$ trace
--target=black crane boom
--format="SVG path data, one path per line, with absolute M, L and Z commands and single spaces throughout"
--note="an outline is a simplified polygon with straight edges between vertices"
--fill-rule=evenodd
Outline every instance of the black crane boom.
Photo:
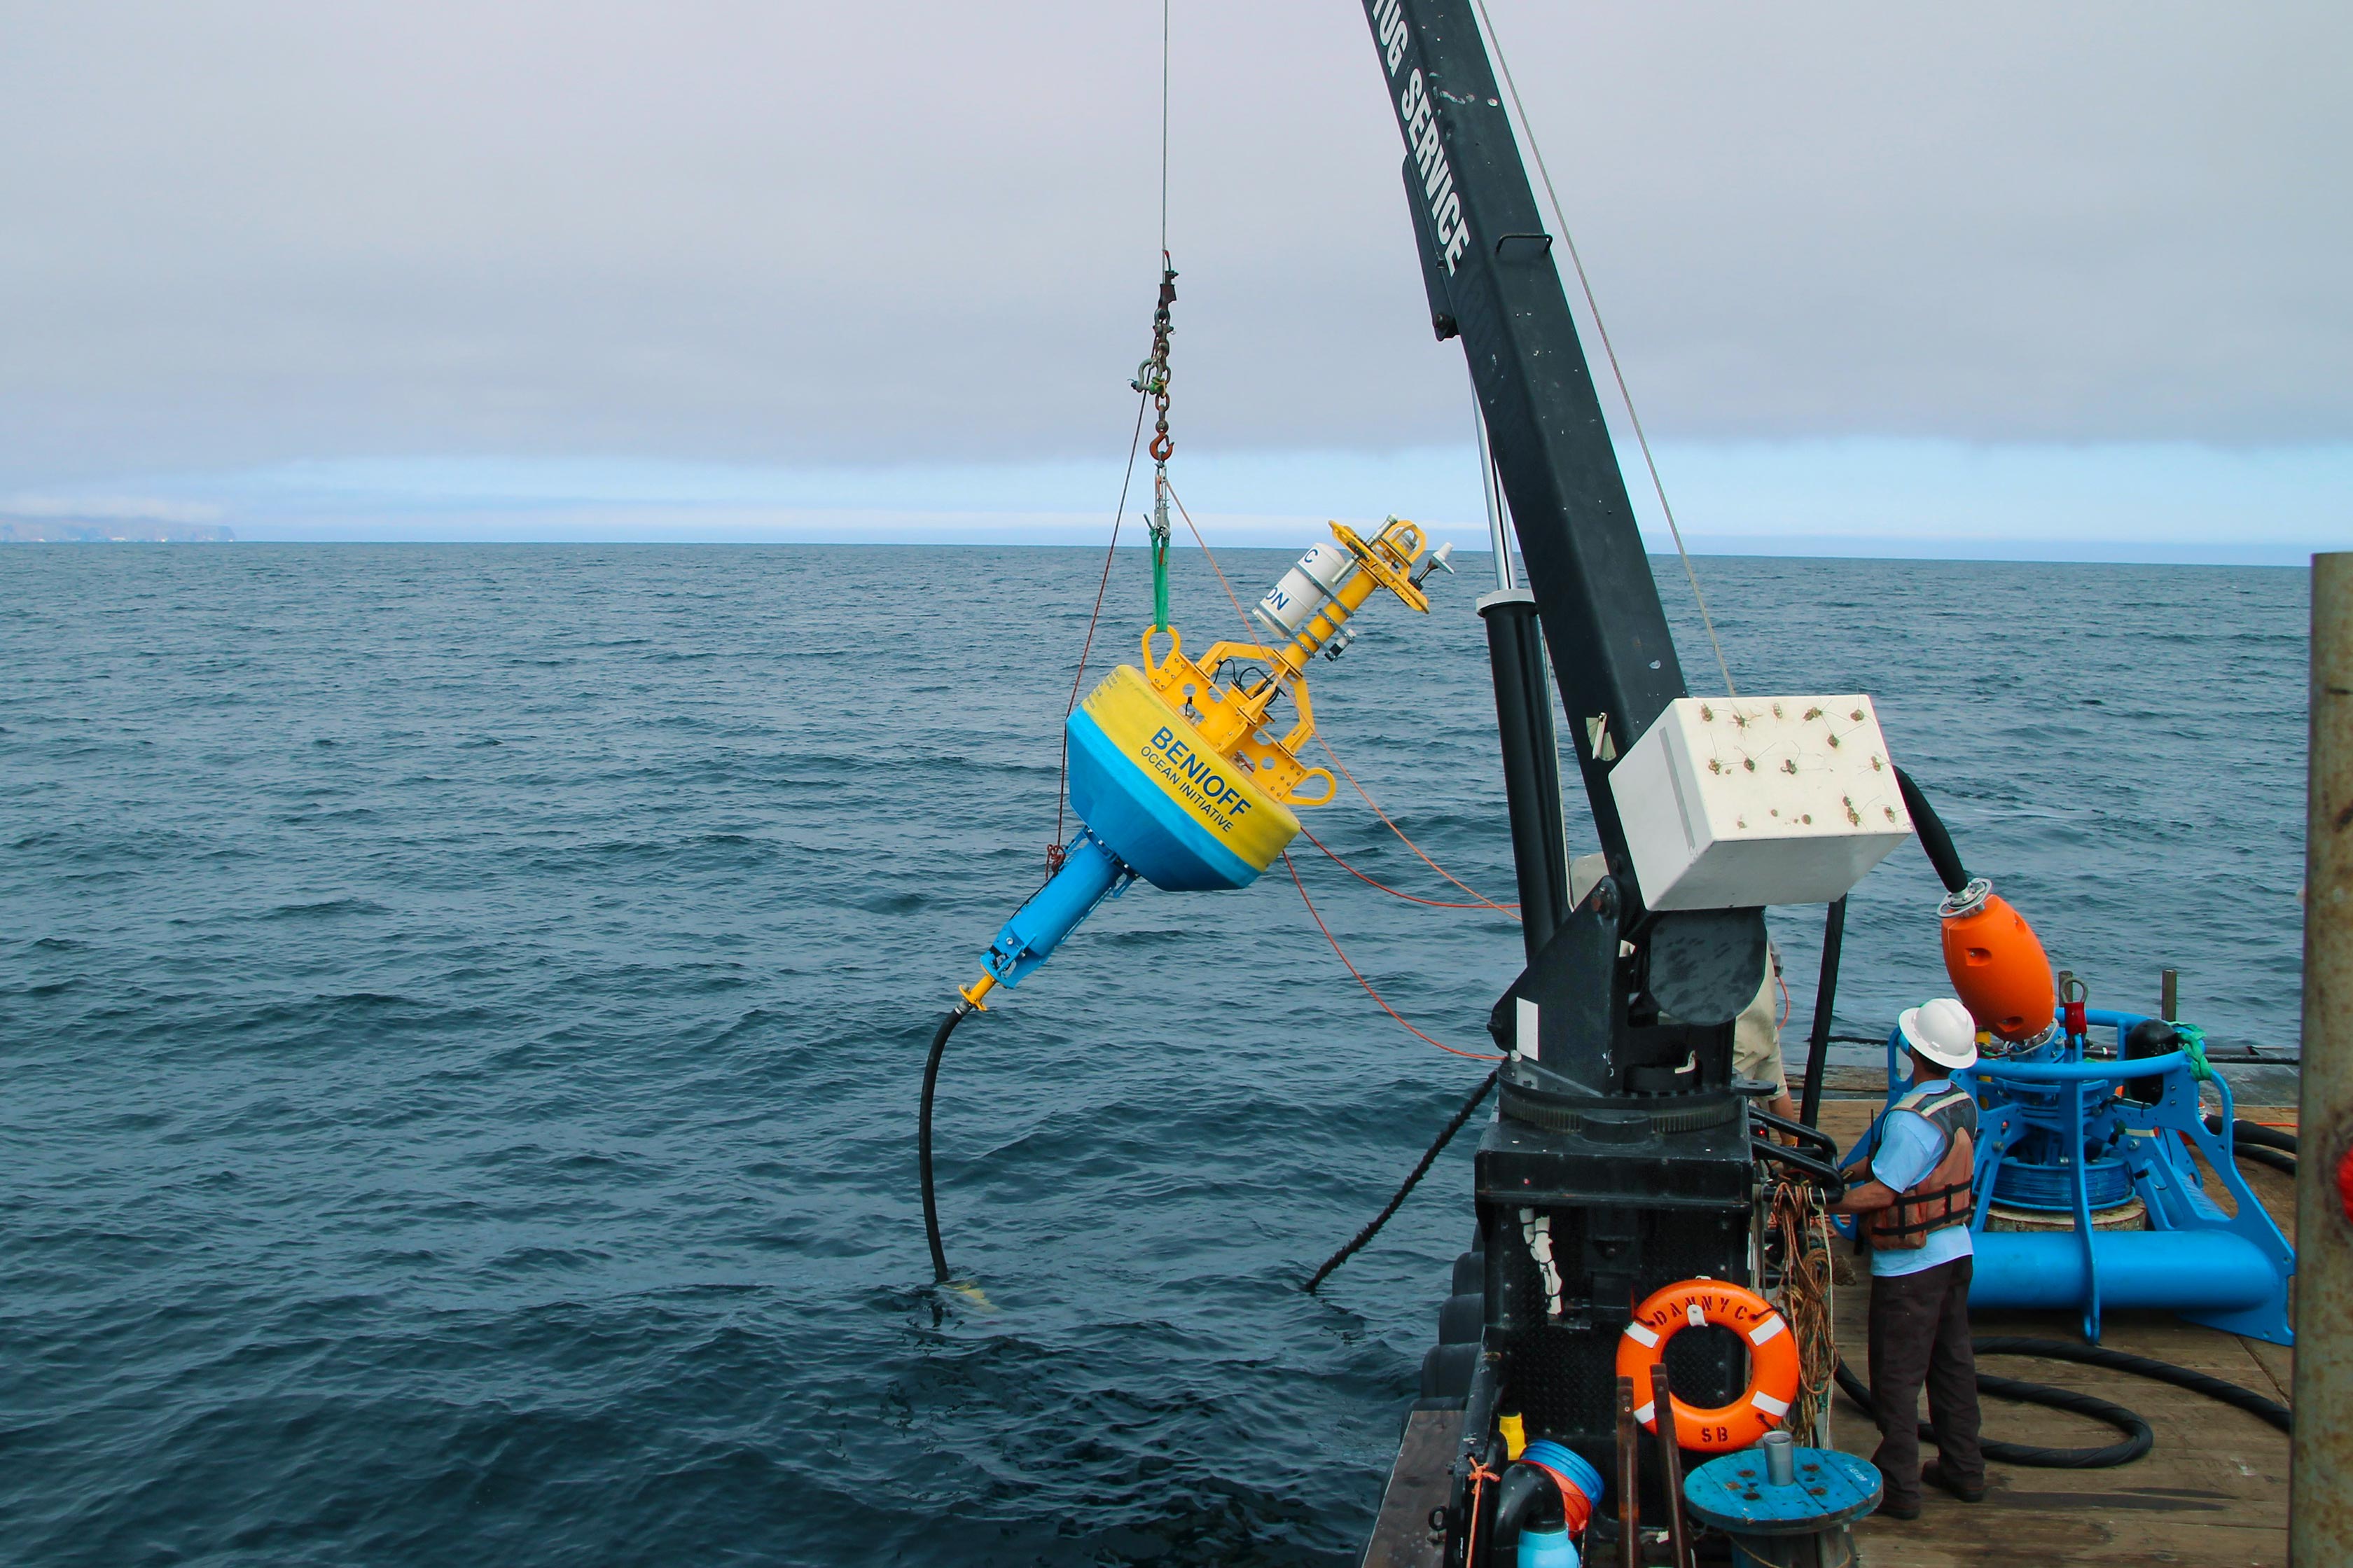
M 1607 783 L 1608 764 L 1687 689 L 1609 435 L 1541 216 L 1469 0 L 1366 0 L 1407 153 L 1405 170 L 1434 319 L 1441 336 L 1459 333 L 1477 391 L 1605 856 L 1635 912 L 1640 896 Z
M 1447 1561 L 1456 1563 L 1479 1534 L 1472 1475 L 1503 1461 L 1493 1416 L 1507 1396 L 1528 1431 L 1568 1444 L 1607 1475 L 1616 1455 L 1614 1349 L 1637 1304 L 1664 1286 L 1698 1278 L 1746 1284 L 1757 1188 L 1746 1093 L 1732 1069 L 1734 1018 L 1759 989 L 1767 951 L 1761 910 L 1648 910 L 1609 782 L 1614 765 L 1687 689 L 1598 395 L 1471 0 L 1364 0 L 1397 121 L 1434 330 L 1461 341 L 1526 572 L 1527 592 L 1497 592 L 1481 602 L 1488 625 L 1528 962 L 1489 1020 L 1506 1058 L 1498 1069 L 1498 1113 L 1477 1153 L 1480 1353 L 1442 1343 L 1424 1364 L 1424 1395 L 1463 1402 Z M 1544 655 L 1548 655 L 1608 870 L 1579 900 L 1568 897 Z M 1737 1352 L 1690 1337 L 1669 1350 L 1677 1394 L 1704 1406 L 1734 1397 L 1741 1364 Z M 1646 1512 L 1664 1505 L 1646 1481 Z

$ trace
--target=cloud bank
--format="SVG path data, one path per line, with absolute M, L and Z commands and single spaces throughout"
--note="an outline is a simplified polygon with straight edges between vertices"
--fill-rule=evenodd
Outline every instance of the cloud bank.
M 142 479 L 392 459 L 711 465 L 776 470 L 1071 463 L 1123 454 L 1158 256 L 1158 6 L 1142 1 L 819 7 L 715 4 L 1 5 L 0 493 L 145 492 Z M 2353 142 L 2353 11 L 2334 5 L 1998 4 L 1944 13 L 1854 4 L 1567 8 L 1499 0 L 1493 8 L 1651 431 L 1697 454 L 1877 442 L 1880 453 L 2080 447 L 2097 474 L 2127 455 L 2200 446 L 2325 467 L 2353 435 L 2353 306 L 2338 280 L 2353 234 L 2341 150 Z M 1373 50 L 1356 6 L 1175 4 L 1169 242 L 1180 270 L 1175 386 L 1180 451 L 1240 461 L 1251 453 L 1390 454 L 1460 447 L 1468 409 L 1459 351 L 1430 340 Z

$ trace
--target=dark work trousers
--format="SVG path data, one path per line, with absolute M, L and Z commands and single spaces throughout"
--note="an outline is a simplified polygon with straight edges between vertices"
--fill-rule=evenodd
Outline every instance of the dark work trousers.
M 1967 1305 L 1974 1258 L 1966 1256 L 1912 1274 L 1873 1277 L 1868 1322 L 1870 1386 L 1883 1437 L 1872 1459 L 1884 1479 L 1887 1502 L 1917 1504 L 1921 1496 L 1917 1405 L 1923 1384 L 1926 1385 L 1932 1431 L 1947 1477 L 1963 1485 L 1981 1484 L 1985 1471 L 1979 1443 L 1980 1415 Z

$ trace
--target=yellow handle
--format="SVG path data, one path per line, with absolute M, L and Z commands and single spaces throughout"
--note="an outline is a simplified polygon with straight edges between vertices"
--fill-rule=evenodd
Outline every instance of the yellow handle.
M 1336 795 L 1336 780 L 1329 770 L 1319 767 L 1307 771 L 1281 798 L 1284 804 L 1309 806 L 1318 806 L 1329 804 Z M 1310 781 L 1321 778 L 1327 789 L 1319 796 L 1309 798 L 1300 794 L 1300 789 Z
M 993 973 L 985 971 L 973 984 L 961 990 L 958 994 L 976 1010 L 987 1011 L 983 999 L 998 983 Z

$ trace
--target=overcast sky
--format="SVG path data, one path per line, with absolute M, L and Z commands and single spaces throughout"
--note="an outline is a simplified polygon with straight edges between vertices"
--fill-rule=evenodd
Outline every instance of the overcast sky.
M 90 4 L 0 4 L 0 510 L 180 510 L 265 532 L 335 516 L 495 531 L 526 504 L 660 531 L 726 491 L 731 528 L 824 515 L 833 534 L 905 533 L 924 515 L 1077 518 L 1111 506 L 1155 280 L 1160 5 L 1154 0 L 972 5 Z M 1689 526 L 1724 538 L 2042 532 L 2080 510 L 2091 541 L 2110 485 L 2173 498 L 2170 539 L 2343 542 L 2353 422 L 2351 6 L 2337 5 L 1608 5 L 1492 0 L 1493 11 L 1670 479 L 1712 509 Z M 1430 341 L 1377 58 L 1354 0 L 1174 0 L 1171 244 L 1179 270 L 1174 415 L 1181 455 L 1223 516 L 1379 510 L 1383 485 L 1467 519 L 1477 506 L 1460 348 Z M 2073 510 L 2018 527 L 2042 473 Z

